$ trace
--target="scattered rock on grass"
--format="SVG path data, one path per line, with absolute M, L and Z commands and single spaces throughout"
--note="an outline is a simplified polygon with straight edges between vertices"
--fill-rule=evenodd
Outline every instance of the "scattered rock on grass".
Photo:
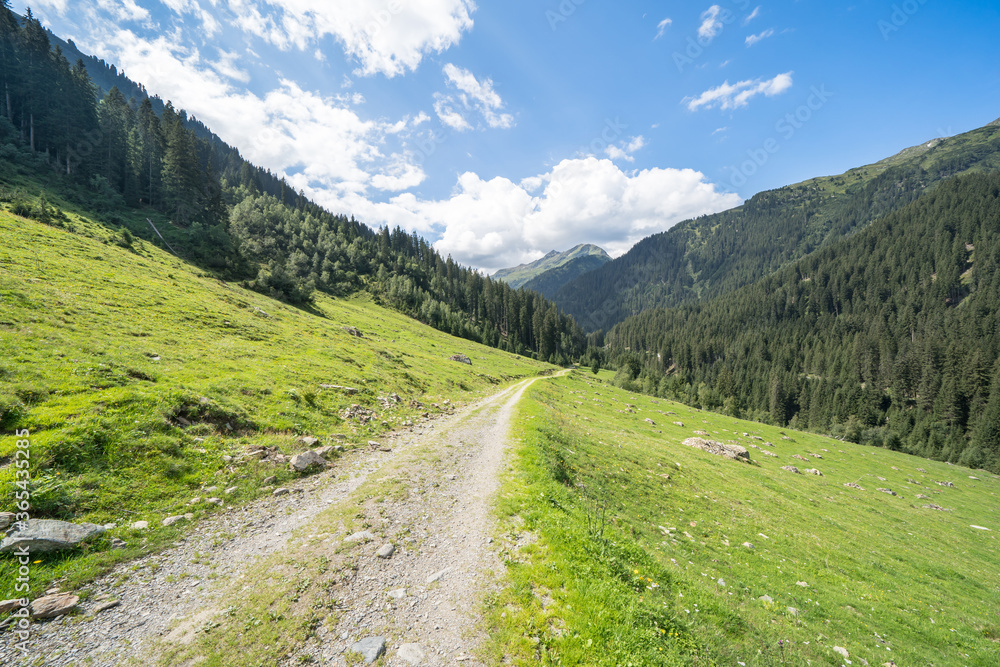
M 326 463 L 325 459 L 313 451 L 306 451 L 292 457 L 290 464 L 291 468 L 298 472 L 305 472 L 311 469 L 325 467 Z
M 5 530 L 11 526 L 15 522 L 16 514 L 12 512 L 0 512 L 0 530 Z
M 453 361 L 469 365 L 472 365 L 472 361 L 467 355 L 463 354 L 457 354 L 450 357 L 450 360 Z
M 375 539 L 375 535 L 368 531 L 359 531 L 347 537 L 343 540 L 346 543 L 358 543 L 371 541 Z
M 274 490 L 272 496 L 281 496 L 289 494 L 291 490 L 281 487 Z
M 143 530 L 149 528 L 149 521 L 138 521 L 131 524 L 131 529 Z
M 895 496 L 899 495 L 897 493 L 889 489 L 885 488 L 878 488 L 877 490 L 880 492 L 885 493 L 889 495 Z
M 394 553 L 395 549 L 394 545 L 390 544 L 386 544 L 379 548 L 376 554 L 379 558 L 383 559 L 387 559 L 391 558 Z
M 782 469 L 796 474 L 801 474 L 801 473 L 797 467 L 793 466 L 782 466 Z
M 362 655 L 365 664 L 370 664 L 374 662 L 384 653 L 386 645 L 386 641 L 384 637 L 379 636 L 375 637 L 369 637 L 361 640 L 352 645 L 351 649 L 356 652 Z
M 833 646 L 833 651 L 844 657 L 842 658 L 849 659 L 849 652 L 845 648 L 837 646 Z
M 845 483 L 844 486 L 847 487 L 853 488 L 864 491 L 865 489 L 858 484 L 853 482 L 851 483 Z
M 807 469 L 806 471 L 805 469 L 805 474 L 810 474 L 818 476 L 823 476 L 823 474 L 817 469 Z
M 54 520 L 36 520 L 24 521 L 19 530 L 14 531 L 0 543 L 0 553 L 12 552 L 16 549 L 26 548 L 35 553 L 55 551 L 71 548 L 76 546 L 89 538 L 104 532 L 106 528 L 95 524 L 87 523 L 77 524 Z
M 686 439 L 682 444 L 716 455 L 736 460 L 750 461 L 750 456 L 748 450 L 742 446 L 726 444 L 708 440 L 698 437 Z
M 79 597 L 66 593 L 58 593 L 51 595 L 46 595 L 31 602 L 30 609 L 31 617 L 39 619 L 45 619 L 54 618 L 58 616 L 64 615 L 76 608 L 79 602 Z

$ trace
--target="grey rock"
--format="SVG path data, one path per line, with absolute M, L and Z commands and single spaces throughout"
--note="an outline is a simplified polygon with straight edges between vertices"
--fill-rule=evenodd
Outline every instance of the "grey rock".
M 453 361 L 469 365 L 472 365 L 472 361 L 467 355 L 463 354 L 457 354 L 450 357 L 450 360 Z
M 750 456 L 748 450 L 741 446 L 721 443 L 698 437 L 683 440 L 684 445 L 705 451 L 712 454 L 736 460 L 750 461 Z
M 144 530 L 149 528 L 149 521 L 137 521 L 130 525 L 132 529 Z
M 6 553 L 25 546 L 33 553 L 55 551 L 74 547 L 91 537 L 103 533 L 106 529 L 102 526 L 88 523 L 78 524 L 54 520 L 30 520 L 23 523 L 23 528 L 12 533 L 0 543 L 0 553 Z
M 312 447 L 320 443 L 320 439 L 312 436 L 304 436 L 300 438 L 299 437 L 299 441 L 309 447 Z
M 380 558 L 385 559 L 391 558 L 394 553 L 395 549 L 394 545 L 390 544 L 386 544 L 379 548 L 376 555 Z
M 787 607 L 787 612 L 792 616 L 798 616 L 799 614 L 799 610 L 795 608 L 791 607 Z
M 368 531 L 359 531 L 347 537 L 343 540 L 346 543 L 351 543 L 368 542 L 375 539 L 375 535 Z
M 801 474 L 798 468 L 794 466 L 782 466 L 781 470 L 785 470 L 796 474 Z
M 437 572 L 427 577 L 426 583 L 429 584 L 436 582 L 443 578 L 446 573 L 451 569 L 446 567 L 445 569 Z
M 402 599 L 406 597 L 406 589 L 401 587 L 400 589 L 396 589 L 388 592 L 387 594 L 388 596 L 398 600 Z
M 79 602 L 79 597 L 66 593 L 57 593 L 57 594 L 45 596 L 32 601 L 30 606 L 31 616 L 38 619 L 46 619 L 64 615 L 76 608 Z
M 120 539 L 116 537 L 112 537 L 110 541 L 112 549 L 122 549 L 127 547 L 127 543 Z
M 290 463 L 291 468 L 298 472 L 305 472 L 313 468 L 318 468 L 325 467 L 326 463 L 325 459 L 313 451 L 308 451 L 293 456 Z
M 386 642 L 385 638 L 380 636 L 370 637 L 361 640 L 352 645 L 351 650 L 361 654 L 366 665 L 374 662 L 385 652 Z
M 221 498 L 208 498 L 205 502 L 209 504 L 220 506 L 222 506 L 223 502 Z
M 336 452 L 335 448 L 332 446 L 323 446 L 312 450 L 315 454 L 325 459 L 329 459 L 333 457 Z
M 165 527 L 168 527 L 187 519 L 186 515 L 178 515 L 164 518 L 161 524 Z
M 759 598 L 760 601 L 770 604 L 774 602 L 772 598 L 768 595 L 764 595 Z
M 12 599 L 8 600 L 0 601 L 0 614 L 5 614 L 10 612 L 21 607 L 21 598 L 17 599 Z
M 92 614 L 96 615 L 100 613 L 111 609 L 120 606 L 120 601 L 116 600 L 100 603 L 92 610 Z
M 275 476 L 269 476 L 263 480 L 262 484 L 265 486 L 274 485 L 277 481 L 277 477 Z
M 10 527 L 15 522 L 16 514 L 12 512 L 0 512 L 0 530 L 5 530 Z
M 238 487 L 233 486 L 226 489 L 225 490 L 225 495 L 230 495 L 234 493 L 238 490 Z
M 411 665 L 420 665 L 425 659 L 425 653 L 419 644 L 411 643 L 403 644 L 398 648 L 398 656 Z
M 275 496 L 281 496 L 286 495 L 290 493 L 289 489 L 281 487 L 282 488 L 279 488 L 275 489 L 272 495 Z

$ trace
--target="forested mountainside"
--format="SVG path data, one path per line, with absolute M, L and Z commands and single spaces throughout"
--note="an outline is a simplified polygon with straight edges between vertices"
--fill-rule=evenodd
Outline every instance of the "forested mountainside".
M 533 292 L 518 291 L 440 256 L 425 240 L 394 230 L 374 231 L 350 217 L 329 213 L 289 187 L 285 181 L 247 162 L 232 148 L 167 102 L 159 113 L 153 98 L 127 98 L 117 86 L 100 96 L 82 59 L 71 65 L 58 45 L 53 49 L 46 31 L 33 16 L 16 17 L 4 3 L 0 10 L 0 60 L 3 94 L 0 110 L 0 196 L 14 212 L 57 225 L 66 222 L 58 207 L 79 207 L 120 232 L 123 245 L 139 235 L 229 279 L 241 279 L 255 289 L 289 302 L 307 306 L 315 289 L 338 295 L 364 288 L 404 312 L 445 331 L 507 350 L 561 363 L 582 354 L 586 343 L 582 330 L 551 303 Z M 142 87 L 132 83 L 127 90 L 144 93 Z
M 614 327 L 605 340 L 620 362 L 619 381 L 647 392 L 775 424 L 830 433 L 857 442 L 903 450 L 917 455 L 1000 471 L 1000 174 L 970 174 L 947 180 L 912 203 L 877 220 L 860 233 L 823 248 L 759 282 L 708 302 L 645 312 Z
M 688 301 L 709 299 L 745 286 L 814 251 L 851 234 L 877 218 L 910 203 L 923 192 L 948 177 L 970 171 L 1000 170 L 1000 122 L 970 132 L 915 147 L 874 165 L 854 169 L 838 176 L 820 178 L 758 194 L 736 209 L 684 222 L 669 231 L 644 239 L 623 256 L 567 284 L 554 295 L 555 301 L 589 331 L 606 330 L 626 318 L 651 308 L 675 306 Z

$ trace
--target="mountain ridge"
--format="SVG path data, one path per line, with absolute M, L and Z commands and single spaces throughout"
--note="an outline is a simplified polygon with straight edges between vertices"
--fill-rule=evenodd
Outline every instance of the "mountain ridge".
M 581 258 L 593 257 L 597 259 L 597 263 L 590 262 L 572 272 L 574 278 L 611 260 L 606 251 L 594 244 L 581 243 L 566 251 L 562 252 L 551 250 L 540 259 L 509 268 L 501 269 L 493 273 L 491 277 L 497 280 L 502 280 L 514 288 L 519 288 L 549 271 L 561 268 Z
M 626 254 L 566 284 L 553 295 L 555 302 L 588 331 L 607 330 L 626 318 L 652 308 L 675 306 L 724 294 L 754 282 L 821 247 L 852 234 L 874 220 L 913 201 L 920 193 L 951 176 L 972 171 L 995 171 L 1000 169 L 1000 123 L 995 122 L 953 137 L 930 141 L 904 150 L 881 161 L 832 176 L 818 177 L 757 194 L 735 209 L 682 222 L 669 230 L 642 240 Z

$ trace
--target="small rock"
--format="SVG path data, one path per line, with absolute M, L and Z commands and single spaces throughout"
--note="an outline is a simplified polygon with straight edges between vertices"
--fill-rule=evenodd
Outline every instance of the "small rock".
M 138 521 L 131 524 L 131 529 L 144 530 L 149 528 L 149 521 Z
M 270 476 L 266 478 L 265 478 L 262 483 L 263 486 L 269 486 L 277 483 L 277 477 L 275 476 Z
M 359 531 L 343 539 L 344 543 L 355 543 L 368 542 L 375 539 L 375 535 L 368 531 Z
M 79 602 L 79 597 L 66 593 L 59 593 L 52 595 L 48 595 L 37 599 L 31 602 L 30 608 L 31 616 L 35 618 L 42 619 L 54 618 L 58 616 L 64 615 L 76 608 Z
M 183 417 L 179 416 L 175 418 L 178 423 L 183 426 L 191 426 L 192 424 L 189 420 Z
M 359 338 L 363 338 L 363 332 L 355 327 L 344 327 L 345 331 L 351 336 Z
M 744 542 L 743 544 L 742 542 L 742 546 L 749 549 L 754 549 L 754 545 L 752 543 L 748 542 Z
M 823 476 L 823 474 L 817 469 L 807 469 L 806 471 L 805 469 L 805 474 L 810 474 L 818 476 Z
M 720 587 L 726 587 L 726 583 L 724 579 L 720 578 L 719 578 L 717 582 Z
M 833 646 L 833 651 L 841 655 L 843 658 L 848 659 L 849 657 L 849 652 L 845 648 L 837 646 Z
M 653 426 L 655 426 L 655 421 L 649 418 L 645 418 L 647 419 L 643 420 Z
M 92 610 L 92 614 L 96 615 L 104 611 L 120 606 L 120 601 L 116 600 L 105 602 L 100 604 Z
M 204 489 L 204 492 L 208 493 L 212 493 L 218 490 L 218 486 L 211 486 Z
M 226 494 L 224 495 L 230 495 L 234 493 L 238 490 L 238 487 L 233 486 L 226 489 L 224 493 Z
M 676 421 L 672 423 L 675 425 L 682 428 L 685 426 L 683 422 L 677 421 Z
M 384 544 L 377 552 L 376 556 L 383 559 L 387 559 L 391 558 L 394 553 L 395 549 L 394 545 L 390 544 Z
M 311 450 L 317 455 L 327 460 L 333 456 L 336 451 L 335 447 L 331 446 L 324 446 Z
M 110 541 L 110 545 L 112 549 L 122 549 L 126 547 L 127 543 L 120 539 L 116 537 L 112 537 Z
M 799 614 L 799 610 L 795 608 L 791 607 L 787 607 L 787 612 L 792 616 L 798 616 Z
M 853 488 L 864 491 L 865 489 L 856 483 L 851 482 L 853 483 L 845 483 L 844 486 L 847 487 Z
M 385 651 L 386 641 L 384 637 L 379 636 L 375 637 L 368 637 L 352 645 L 351 650 L 361 654 L 364 660 L 365 664 L 370 664 L 376 661 Z
M 289 494 L 291 490 L 281 487 L 274 490 L 272 496 L 281 496 Z
M 0 512 L 0 531 L 6 530 L 8 528 L 15 522 L 16 514 L 12 512 Z
M 303 443 L 308 447 L 312 447 L 320 443 L 320 439 L 312 436 L 304 436 L 299 438 L 299 442 Z
M 763 602 L 769 604 L 773 604 L 774 600 L 769 596 L 768 595 L 764 595 L 759 598 L 758 599 Z
M 798 468 L 794 466 L 782 466 L 781 470 L 782 469 L 796 474 L 801 474 Z
M 212 497 L 214 498 L 208 498 L 205 502 L 209 504 L 220 506 L 222 506 L 223 502 L 221 498 Z
M 187 517 L 184 515 L 176 515 L 163 519 L 162 524 L 165 528 L 173 525 L 179 522 L 186 520 Z
M 443 578 L 446 573 L 451 569 L 446 567 L 445 569 L 435 573 L 427 577 L 426 583 L 429 584 L 436 582 Z
M 388 592 L 387 594 L 388 596 L 398 600 L 402 599 L 406 597 L 406 589 L 401 587 L 400 589 L 396 589 Z
M 21 607 L 21 599 L 11 599 L 9 600 L 0 601 L 0 614 L 5 614 L 10 612 Z
M 425 659 L 425 653 L 419 644 L 411 643 L 407 644 L 403 644 L 399 647 L 398 652 L 399 657 L 412 665 L 420 665 Z
M 201 497 L 195 497 L 187 504 L 192 505 L 193 505 L 197 504 L 201 502 Z
M 878 488 L 877 490 L 880 492 L 888 494 L 888 495 L 897 496 L 897 493 L 889 489 L 885 488 Z
M 795 585 L 805 588 L 809 587 L 808 583 L 803 581 L 799 581 L 795 583 L 797 584 Z
M 450 357 L 450 360 L 453 361 L 469 365 L 472 365 L 472 361 L 467 355 L 463 354 L 457 354 Z

